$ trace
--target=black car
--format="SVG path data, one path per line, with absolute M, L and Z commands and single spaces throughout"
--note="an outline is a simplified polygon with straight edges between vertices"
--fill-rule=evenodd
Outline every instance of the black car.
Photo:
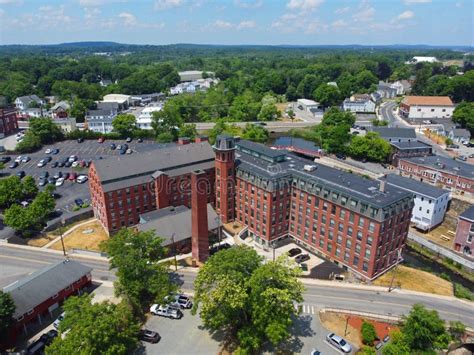
M 53 167 L 51 168 L 55 168 L 59 166 L 59 162 L 55 161 L 51 166 Z
M 62 177 L 66 180 L 68 180 L 68 179 L 70 175 L 70 173 L 66 172 L 65 172 Z
M 51 154 L 56 155 L 59 153 L 59 149 L 56 148 L 52 150 L 51 153 Z
M 132 138 L 130 137 L 129 136 L 126 140 L 127 144 L 128 143 L 132 142 Z
M 211 247 L 210 250 L 210 255 L 212 255 L 221 250 L 223 250 L 228 249 L 232 247 L 231 245 L 227 243 L 224 243 L 219 245 Z
M 45 186 L 47 183 L 47 179 L 45 178 L 40 178 L 38 184 L 40 186 Z
M 10 167 L 8 168 L 13 169 L 19 166 L 19 163 L 15 161 L 8 166 Z
M 60 167 L 64 167 L 65 165 L 66 164 L 62 161 L 59 161 L 57 166 Z
M 49 176 L 48 181 L 49 184 L 53 184 L 53 186 L 56 182 L 56 179 L 54 177 L 50 177 Z
M 51 162 L 52 161 L 52 157 L 50 156 L 48 156 L 44 158 L 46 160 L 44 161 Z
M 40 339 L 28 346 L 26 354 L 31 355 L 37 355 L 44 354 L 44 351 L 46 347 L 46 343 Z
M 79 143 L 83 143 L 84 141 L 84 139 L 82 138 L 78 138 L 77 141 Z
M 68 161 L 66 162 L 65 162 L 64 166 L 69 168 L 70 166 L 71 168 L 72 162 Z
M 142 138 L 138 138 L 137 141 L 138 143 L 142 143 L 143 141 L 143 139 Z
M 302 254 L 300 255 L 299 255 L 295 257 L 295 261 L 298 263 L 301 263 L 310 259 L 310 258 L 309 254 Z
M 5 157 L 0 157 L 0 162 L 6 164 L 4 163 L 9 163 L 7 162 L 11 161 L 11 157 L 7 156 L 3 156 Z
M 58 179 L 62 177 L 63 177 L 63 175 L 61 171 L 57 171 L 59 172 L 55 173 L 53 177 L 56 179 Z
M 44 342 L 46 345 L 50 345 L 54 339 L 55 338 L 58 336 L 58 331 L 54 329 L 52 329 L 46 333 L 42 334 L 39 340 Z
M 111 143 L 110 145 L 110 149 L 113 150 L 117 149 L 116 148 L 116 144 L 115 143 Z
M 345 160 L 346 158 L 347 157 L 343 154 L 340 153 L 336 154 L 336 157 L 341 160 Z
M 156 343 L 160 341 L 161 337 L 157 332 L 146 329 L 142 329 L 144 330 L 140 330 L 139 337 L 140 340 L 152 343 Z
M 76 199 L 75 198 L 74 203 L 77 205 L 75 206 L 82 207 L 83 204 L 84 206 L 84 201 L 81 199 Z
M 25 176 L 25 171 L 18 171 L 16 175 L 21 179 Z
M 120 151 L 119 149 L 119 154 L 122 155 L 124 155 L 126 153 L 126 149 L 121 149 Z
M 42 179 L 45 179 L 49 177 L 49 173 L 48 171 L 44 171 L 42 172 L 41 173 L 39 177 Z
M 293 257 L 299 254 L 301 254 L 302 250 L 299 248 L 293 248 L 288 251 L 288 255 L 291 257 Z

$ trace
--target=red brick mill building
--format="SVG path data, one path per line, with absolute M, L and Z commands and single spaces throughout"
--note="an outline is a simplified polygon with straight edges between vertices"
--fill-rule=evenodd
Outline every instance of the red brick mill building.
M 288 152 L 271 149 L 263 145 L 219 135 L 214 146 L 200 138 L 196 143 L 174 146 L 146 153 L 115 159 L 105 159 L 94 162 L 90 170 L 92 203 L 95 215 L 109 231 L 113 232 L 124 226 L 137 224 L 141 213 L 163 207 L 183 205 L 190 207 L 190 191 L 189 186 L 192 173 L 197 170 L 204 172 L 206 182 L 210 185 L 205 189 L 208 203 L 214 206 L 223 223 L 238 221 L 248 228 L 248 233 L 257 243 L 270 248 L 275 241 L 290 237 L 313 252 L 329 259 L 365 279 L 374 279 L 397 263 L 398 252 L 403 246 L 407 236 L 413 202 L 412 194 L 379 181 L 370 180 L 307 160 Z

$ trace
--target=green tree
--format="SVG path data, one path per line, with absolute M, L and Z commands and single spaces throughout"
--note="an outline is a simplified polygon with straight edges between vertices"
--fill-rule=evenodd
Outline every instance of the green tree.
M 34 179 L 32 176 L 26 176 L 22 181 L 22 188 L 24 197 L 35 197 L 38 192 L 38 188 Z
M 375 119 L 371 121 L 373 126 L 377 127 L 378 126 L 386 126 L 384 127 L 388 126 L 389 122 L 390 121 L 384 120 Z
M 7 336 L 9 332 L 9 328 L 12 324 L 13 320 L 13 315 L 16 308 L 13 300 L 9 294 L 4 292 L 0 289 L 0 340 L 7 340 Z
M 337 86 L 330 85 L 323 83 L 315 90 L 313 95 L 314 99 L 318 101 L 322 106 L 328 107 L 340 105 L 343 98 L 340 91 Z
M 361 332 L 363 343 L 367 345 L 372 346 L 377 337 L 376 331 L 374 326 L 372 323 L 363 321 L 361 328 Z
M 256 142 L 265 143 L 267 142 L 269 136 L 269 132 L 263 127 L 259 125 L 251 124 L 247 123 L 242 133 L 242 138 Z
M 263 259 L 252 249 L 242 245 L 213 254 L 200 270 L 195 282 L 195 303 L 192 312 L 198 312 L 206 328 L 212 331 L 223 330 L 238 343 L 241 350 L 245 352 L 253 352 L 258 350 L 265 341 L 271 342 L 274 346 L 278 346 L 290 336 L 290 327 L 292 323 L 292 318 L 295 314 L 294 302 L 302 302 L 303 286 L 297 279 L 299 269 L 294 267 L 288 259 L 284 257 L 279 258 L 275 261 L 263 264 Z
M 455 123 L 459 123 L 463 127 L 464 127 L 470 131 L 472 136 L 474 136 L 474 102 L 462 102 L 454 110 L 452 118 Z
M 394 331 L 390 333 L 391 341 L 382 348 L 382 355 L 408 355 L 412 354 L 409 346 L 405 340 L 403 333 L 400 331 Z
M 150 303 L 156 301 L 161 302 L 170 292 L 174 291 L 176 287 L 171 281 L 168 272 L 168 263 L 156 263 L 166 255 L 166 250 L 162 245 L 162 239 L 155 236 L 154 231 L 146 232 L 141 232 L 130 229 L 124 228 L 107 241 L 104 245 L 104 249 L 108 254 L 110 258 L 110 268 L 116 268 L 117 281 L 115 283 L 115 288 L 116 294 L 122 296 L 128 300 L 138 314 L 148 307 Z
M 229 115 L 232 120 L 237 121 L 255 121 L 261 109 L 261 102 L 257 101 L 254 94 L 248 90 L 243 94 L 235 97 L 229 110 Z
M 42 147 L 41 141 L 40 137 L 33 133 L 32 131 L 28 130 L 23 138 L 23 140 L 17 144 L 16 149 L 18 152 L 23 153 L 28 153 L 36 151 Z
M 22 183 L 19 177 L 14 175 L 6 178 L 0 179 L 0 207 L 4 208 L 9 206 L 16 202 L 18 202 L 24 197 Z
M 179 136 L 182 137 L 187 137 L 191 139 L 192 141 L 198 135 L 197 132 L 196 125 L 194 124 L 184 124 L 180 127 L 179 132 Z
M 213 128 L 208 132 L 209 140 L 212 145 L 215 141 L 217 136 L 222 134 L 226 134 L 232 136 L 237 136 L 241 134 L 241 129 L 237 126 L 233 124 L 229 124 L 224 120 L 222 119 L 217 121 Z
M 173 135 L 173 140 L 178 137 L 179 127 L 182 127 L 183 121 L 176 107 L 167 105 L 161 110 L 152 113 L 152 122 L 151 124 L 156 136 L 164 134 Z
M 391 152 L 391 147 L 389 143 L 382 138 L 380 138 L 379 134 L 375 132 L 367 132 L 365 136 L 355 136 L 353 137 L 349 148 L 349 152 L 351 156 L 357 159 L 365 158 L 371 161 L 381 162 L 386 161 L 389 156 Z
M 266 103 L 268 104 L 263 104 L 257 117 L 259 121 L 269 121 L 276 120 L 280 115 L 280 111 L 279 111 L 274 103 Z
M 112 122 L 113 130 L 118 133 L 123 137 L 128 137 L 132 135 L 134 129 L 136 129 L 136 119 L 134 115 L 130 114 L 118 114 Z
M 315 90 L 318 86 L 322 84 L 322 79 L 318 76 L 312 74 L 308 74 L 304 76 L 304 77 L 298 85 L 297 89 L 297 93 L 298 97 L 304 98 L 311 99 Z
M 440 318 L 436 310 L 427 310 L 422 304 L 415 304 L 408 315 L 403 317 L 403 323 L 402 330 L 404 339 L 411 350 L 418 351 L 427 351 L 446 348 L 449 343 L 450 338 L 445 326 L 445 322 Z
M 75 296 L 68 298 L 65 302 L 63 308 L 65 312 L 64 318 L 61 322 L 59 328 L 60 334 L 68 333 L 66 337 L 58 336 L 51 345 L 46 348 L 46 354 L 72 354 L 78 352 L 82 354 L 129 354 L 133 352 L 138 344 L 138 333 L 140 328 L 139 324 L 134 318 L 129 306 L 123 302 L 117 305 L 108 302 L 98 303 L 92 303 L 92 296 L 88 295 L 84 295 L 79 297 Z
M 33 221 L 29 219 L 28 210 L 17 204 L 13 204 L 13 205 L 4 211 L 4 223 L 18 232 L 23 233 L 30 231 L 32 231 Z
M 295 117 L 295 114 L 293 110 L 291 109 L 287 111 L 287 113 L 288 117 L 292 120 L 292 123 Z
M 44 118 L 34 118 L 30 119 L 29 124 L 29 131 L 34 135 L 38 136 L 42 144 L 48 144 L 56 142 L 64 139 L 64 135 L 59 126 L 54 123 L 52 119 L 43 117 Z M 24 138 L 26 140 L 26 134 Z
M 460 341 L 466 330 L 466 326 L 461 322 L 459 321 L 450 321 L 448 330 L 453 340 L 458 341 Z

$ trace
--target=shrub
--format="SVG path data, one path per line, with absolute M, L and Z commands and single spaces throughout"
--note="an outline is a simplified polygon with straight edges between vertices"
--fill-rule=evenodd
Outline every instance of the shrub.
M 451 279 L 449 275 L 443 272 L 443 273 L 440 274 L 439 277 L 447 281 L 451 281 Z
M 377 336 L 374 325 L 371 323 L 363 321 L 362 325 L 361 330 L 362 339 L 364 344 L 368 345 L 372 345 L 373 343 L 377 338 Z
M 449 327 L 448 329 L 451 336 L 453 340 L 460 340 L 461 338 L 464 334 L 466 330 L 466 327 L 462 322 L 458 321 L 450 321 L 449 323 Z
M 458 283 L 455 283 L 454 286 L 454 295 L 459 298 L 462 298 L 474 301 L 474 295 L 469 289 Z

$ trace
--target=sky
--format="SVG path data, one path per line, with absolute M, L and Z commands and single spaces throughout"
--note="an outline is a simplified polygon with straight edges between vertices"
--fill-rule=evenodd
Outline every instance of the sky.
M 0 44 L 49 44 L 84 41 L 109 41 L 134 44 L 162 44 L 185 43 L 234 45 L 243 44 L 277 45 L 281 44 L 298 45 L 352 44 L 373 45 L 394 44 L 473 45 L 474 35 L 473 12 L 474 0 L 244 0 L 33 0 L 0 0 Z

